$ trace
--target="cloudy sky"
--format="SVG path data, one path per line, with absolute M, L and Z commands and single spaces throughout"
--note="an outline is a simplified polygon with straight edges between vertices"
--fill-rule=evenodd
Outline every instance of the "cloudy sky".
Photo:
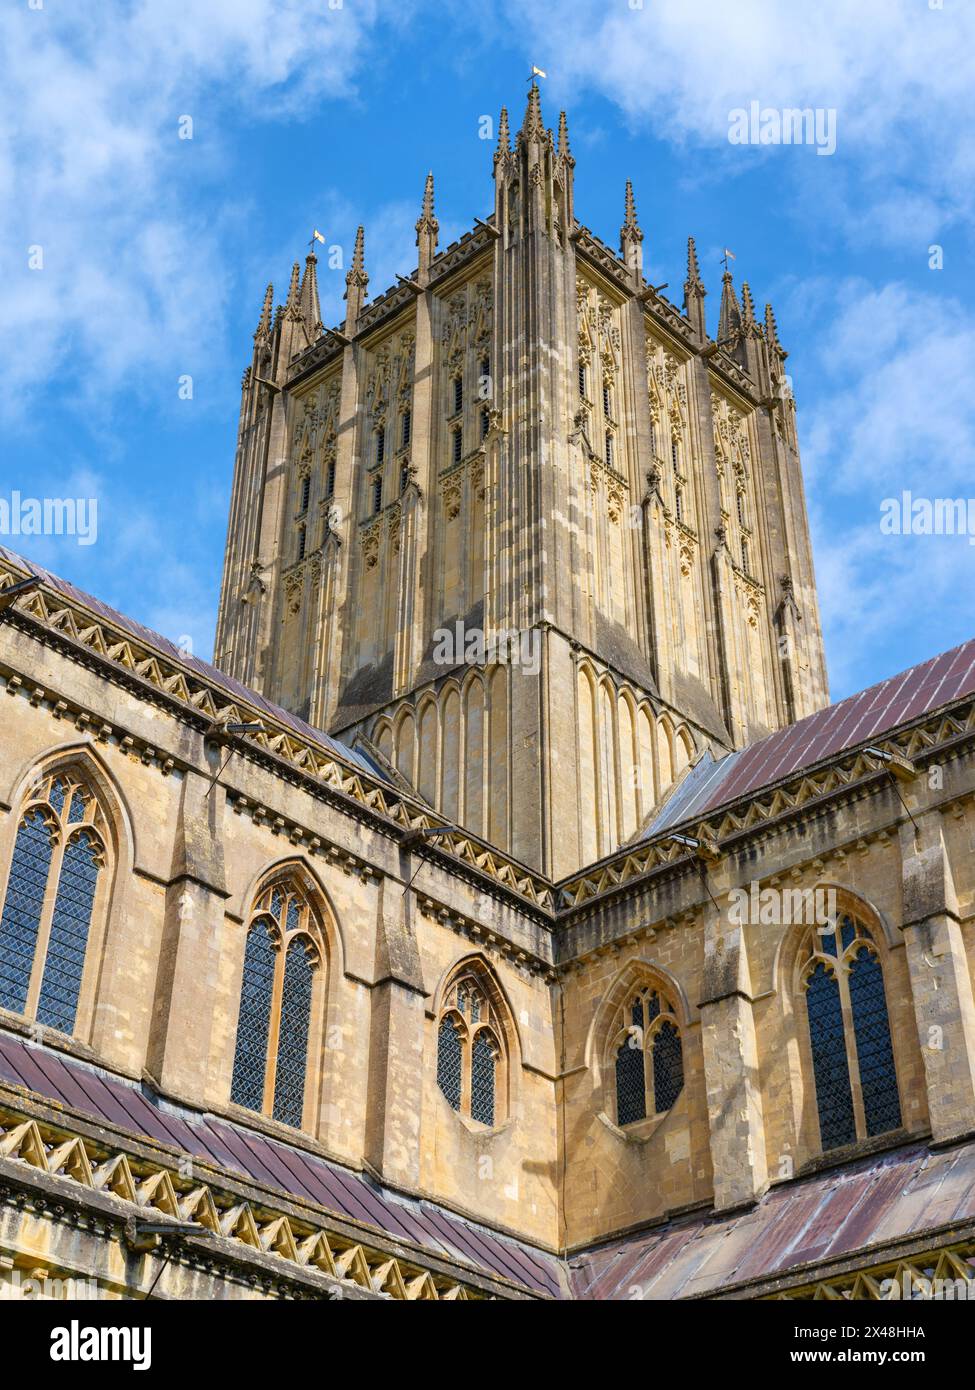
M 0 98 L 0 322 L 7 347 L 0 405 L 0 495 L 98 497 L 99 542 L 17 538 L 10 544 L 151 626 L 210 655 L 241 383 L 266 281 L 283 297 L 291 261 L 303 254 L 313 226 L 346 248 L 361 219 L 374 294 L 415 264 L 413 225 L 427 167 L 435 169 L 442 245 L 491 208 L 491 146 L 481 121 L 507 103 L 520 118 L 531 63 L 548 70 L 542 98 L 550 125 L 565 105 L 576 155 L 576 213 L 606 242 L 617 243 L 625 178 L 634 179 L 648 276 L 680 304 L 687 234 L 697 236 L 715 332 L 723 246 L 734 249 L 736 277 L 773 302 L 794 381 L 834 699 L 973 635 L 973 547 L 966 536 L 891 536 L 880 533 L 881 501 L 906 490 L 925 498 L 975 496 L 975 277 L 971 268 L 975 190 L 975 4 L 962 0 L 821 0 L 813 7 L 786 0 L 521 0 L 512 4 L 409 0 L 152 0 L 9 0 L 0 13 L 5 75 Z M 836 109 L 836 150 L 729 142 L 729 112 L 751 104 Z M 342 273 L 321 268 L 326 322 L 341 318 Z

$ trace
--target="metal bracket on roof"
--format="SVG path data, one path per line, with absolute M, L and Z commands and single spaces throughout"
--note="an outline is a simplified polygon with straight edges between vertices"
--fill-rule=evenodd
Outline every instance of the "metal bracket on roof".
M 919 774 L 919 770 L 913 761 L 900 754 L 889 750 L 871 746 L 864 750 L 865 755 L 875 758 L 884 763 L 891 775 L 904 782 L 912 782 Z
M 219 718 L 211 724 L 204 735 L 204 741 L 212 742 L 227 750 L 226 755 L 214 774 L 208 786 L 204 800 L 208 797 L 225 769 L 233 753 L 233 741 L 245 734 L 265 732 L 262 721 L 237 722 Z
M 0 615 L 12 606 L 18 598 L 41 586 L 42 580 L 39 576 L 30 576 L 0 590 Z
M 713 863 L 719 861 L 722 856 L 717 842 L 710 836 L 704 833 L 694 836 L 676 833 L 662 835 L 663 840 L 680 844 L 692 850 L 694 856 L 707 863 Z

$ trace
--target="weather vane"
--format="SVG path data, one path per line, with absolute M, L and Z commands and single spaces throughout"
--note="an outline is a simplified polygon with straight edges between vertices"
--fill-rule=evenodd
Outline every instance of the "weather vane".
M 728 261 L 736 259 L 735 255 L 728 248 L 724 248 L 722 256 L 720 258 L 724 266 L 726 273 L 729 268 Z
M 532 68 L 531 75 L 527 81 L 532 86 L 537 86 L 537 77 L 547 78 L 547 73 L 533 64 Z
M 325 243 L 325 238 L 318 229 L 315 229 L 309 243 L 310 254 L 314 254 L 315 248 L 315 243 L 318 242 L 324 245 Z

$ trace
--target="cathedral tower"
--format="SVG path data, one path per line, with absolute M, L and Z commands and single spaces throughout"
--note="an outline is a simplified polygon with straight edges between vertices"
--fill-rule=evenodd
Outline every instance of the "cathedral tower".
M 555 136 L 545 125 L 536 86 L 514 139 L 503 109 L 494 159 L 495 211 L 455 244 L 439 250 L 433 175 L 427 176 L 417 227 L 418 269 L 368 304 L 365 235 L 360 227 L 348 276 L 344 325 L 321 328 L 314 255 L 294 268 L 286 304 L 273 313 L 269 286 L 243 391 L 215 664 L 316 726 L 373 748 L 447 818 L 557 879 L 635 837 L 690 762 L 705 752 L 737 748 L 826 704 L 826 675 L 792 398 L 771 306 L 759 324 L 750 289 L 725 273 L 716 338 L 707 336 L 704 289 L 693 239 L 689 241 L 683 313 L 649 284 L 643 269 L 652 263 L 629 182 L 617 255 L 575 217 L 569 129 L 563 113 Z

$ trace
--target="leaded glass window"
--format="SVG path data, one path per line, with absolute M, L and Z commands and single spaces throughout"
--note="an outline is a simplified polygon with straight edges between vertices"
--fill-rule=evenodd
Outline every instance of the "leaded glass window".
M 309 1056 L 316 971 L 323 957 L 320 929 L 308 898 L 296 883 L 288 878 L 261 892 L 256 903 L 246 942 L 230 1101 L 299 1129 L 302 1123 L 309 1077 Z
M 615 1093 L 617 1124 L 626 1126 L 670 1110 L 683 1089 L 683 1062 L 681 1036 L 674 1008 L 668 999 L 657 987 L 645 986 L 630 996 L 622 1009 L 614 1042 Z
M 275 968 L 275 952 L 271 923 L 259 919 L 250 928 L 246 946 L 231 1093 L 231 1101 L 258 1112 L 263 1106 L 267 1052 Z
M 22 1014 L 25 1010 L 49 874 L 52 851 L 51 832 L 40 809 L 27 812 L 18 830 L 3 915 L 0 921 L 0 1006 Z
M 656 1113 L 663 1113 L 670 1109 L 677 1099 L 683 1087 L 682 1047 L 679 1031 L 673 1023 L 664 1020 L 653 1035 L 651 1046 L 653 1074 L 653 1087 Z
M 616 1060 L 616 1087 L 618 1123 L 623 1126 L 646 1118 L 645 1062 L 643 1049 L 636 1037 L 631 1036 L 618 1049 Z
M 465 974 L 454 981 L 446 991 L 437 1034 L 437 1085 L 452 1108 L 481 1124 L 492 1127 L 497 1123 L 503 1100 L 502 1084 L 504 1053 L 501 1041 L 502 1031 L 496 1010 L 481 979 L 472 974 Z
M 900 1128 L 902 1120 L 882 973 L 878 958 L 866 946 L 859 946 L 849 964 L 849 989 L 867 1136 L 872 1136 Z
M 274 1098 L 273 1118 L 299 1128 L 302 1120 L 312 993 L 312 967 L 302 940 L 293 938 L 286 954 Z
M 472 1118 L 488 1126 L 493 1125 L 495 1109 L 495 1089 L 496 1047 L 490 1035 L 482 1030 L 475 1037 L 472 1052 L 471 1108 Z
M 454 1110 L 460 1109 L 463 1059 L 463 1049 L 460 1028 L 449 1015 L 441 1020 L 438 1038 L 437 1078 L 440 1089 Z
M 802 972 L 821 1146 L 826 1151 L 900 1128 L 902 1119 L 881 964 L 871 934 L 862 923 L 847 914 L 830 930 L 815 933 L 809 942 L 809 953 Z
M 30 792 L 17 832 L 0 920 L 0 1006 L 37 1019 L 40 1023 L 66 1033 L 75 1032 L 90 933 L 101 871 L 105 861 L 103 817 L 98 802 L 76 774 L 67 771 L 39 780 Z
M 37 1015 L 40 1023 L 70 1034 L 74 1027 L 100 864 L 100 849 L 94 838 L 82 831 L 69 841 L 65 851 L 45 962 Z

